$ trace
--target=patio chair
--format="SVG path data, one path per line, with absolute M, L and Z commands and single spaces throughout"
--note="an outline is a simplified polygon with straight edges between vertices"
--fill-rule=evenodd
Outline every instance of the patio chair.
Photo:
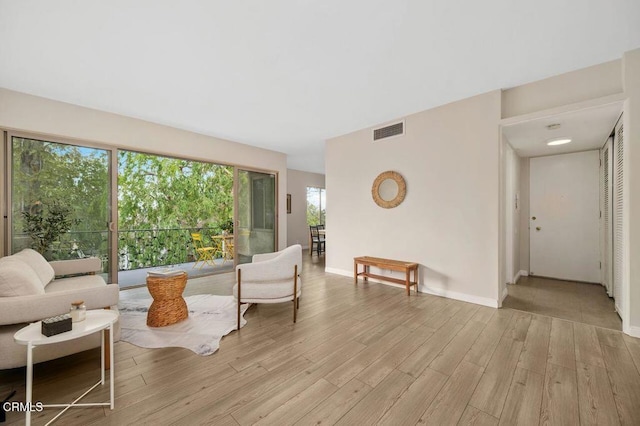
M 233 261 L 234 257 L 234 242 L 233 238 L 229 238 L 231 239 L 227 239 L 225 247 L 223 253 L 224 259 L 225 261 L 230 260 L 228 261 Z
M 196 256 L 196 261 L 193 266 L 194 269 L 199 263 L 200 265 L 197 269 L 201 269 L 206 263 L 215 267 L 214 256 L 217 251 L 215 247 L 209 246 L 205 246 L 201 233 L 191 233 L 194 249 L 194 253 Z
M 234 255 L 233 256 L 234 246 L 234 242 L 233 235 L 218 235 L 211 237 L 216 250 L 216 252 L 221 254 L 223 261 L 223 265 L 227 261 L 233 261 Z

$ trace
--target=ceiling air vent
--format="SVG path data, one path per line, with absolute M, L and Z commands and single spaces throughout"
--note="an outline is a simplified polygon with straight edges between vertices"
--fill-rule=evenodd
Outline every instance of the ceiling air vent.
M 404 121 L 400 121 L 400 122 L 389 125 L 379 128 L 373 129 L 373 141 L 378 141 L 380 140 L 404 135 Z

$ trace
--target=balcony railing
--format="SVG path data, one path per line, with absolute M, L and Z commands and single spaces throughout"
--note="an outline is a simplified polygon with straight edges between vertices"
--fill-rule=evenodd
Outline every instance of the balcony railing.
M 118 260 L 119 270 L 128 270 L 159 266 L 170 265 L 193 261 L 193 246 L 190 234 L 194 230 L 190 228 L 165 228 L 163 229 L 135 229 L 118 231 Z M 214 228 L 203 228 L 199 230 L 205 237 L 214 233 Z
M 161 228 L 159 229 L 132 229 L 118 231 L 118 270 L 123 271 L 178 264 L 194 261 L 193 246 L 190 233 L 197 230 L 193 228 Z M 67 259 L 88 256 L 99 257 L 103 259 L 103 271 L 107 273 L 108 245 L 108 231 L 72 231 L 67 233 L 57 242 L 52 246 L 51 253 L 54 259 Z M 16 250 L 29 246 L 29 237 L 25 234 L 14 235 L 14 246 Z M 197 231 L 202 233 L 205 239 L 218 232 L 218 228 L 198 228 Z

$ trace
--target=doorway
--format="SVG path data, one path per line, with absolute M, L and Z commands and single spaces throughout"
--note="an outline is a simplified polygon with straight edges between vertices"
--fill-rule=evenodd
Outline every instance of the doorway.
M 503 143 L 514 152 L 518 173 L 514 179 L 507 173 L 509 166 L 505 163 L 505 219 L 512 217 L 516 220 L 504 221 L 506 253 L 515 253 L 514 258 L 507 257 L 504 262 L 505 290 L 502 306 L 534 313 L 620 330 L 622 326 L 621 319 L 616 312 L 614 300 L 609 297 L 602 272 L 604 227 L 602 216 L 602 175 L 601 156 L 606 143 L 622 111 L 623 105 L 620 102 L 591 108 L 555 114 L 502 126 Z M 547 144 L 561 139 L 571 140 L 563 145 Z
M 253 254 L 274 252 L 277 246 L 277 213 L 276 204 L 277 196 L 276 173 L 248 170 L 236 168 L 236 193 L 235 202 L 236 218 L 235 227 L 237 231 L 236 236 L 236 250 L 237 256 L 236 260 L 238 264 L 251 262 Z
M 599 161 L 600 155 L 598 149 L 581 152 L 530 158 L 530 212 L 529 216 L 530 266 L 529 275 L 555 278 L 570 281 L 593 283 L 601 283 L 599 249 Z

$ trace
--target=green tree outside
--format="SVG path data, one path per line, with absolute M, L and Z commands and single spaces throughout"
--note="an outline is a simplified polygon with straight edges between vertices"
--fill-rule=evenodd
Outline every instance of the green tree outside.
M 62 207 L 69 210 L 69 219 L 73 224 L 69 233 L 52 244 L 52 258 L 59 259 L 77 257 L 76 248 L 82 246 L 87 254 L 98 255 L 105 253 L 107 248 L 106 235 L 94 232 L 98 230 L 106 231 L 109 207 L 108 194 L 108 176 L 109 156 L 107 151 L 23 138 L 14 137 L 12 141 L 12 227 L 14 252 L 33 244 L 25 235 L 26 228 L 25 215 L 47 215 L 50 209 Z
M 127 151 L 118 151 L 118 213 L 120 268 L 124 269 L 186 262 L 191 251 L 190 231 L 205 229 L 205 236 L 233 231 L 233 167 Z M 110 215 L 109 179 L 110 156 L 109 151 L 24 138 L 13 137 L 12 142 L 12 220 L 13 252 L 39 244 L 28 237 L 26 218 L 47 217 L 50 207 L 68 207 L 68 218 L 72 224 L 71 229 L 53 243 L 50 249 L 52 259 L 64 259 L 87 255 L 108 258 L 108 223 Z

